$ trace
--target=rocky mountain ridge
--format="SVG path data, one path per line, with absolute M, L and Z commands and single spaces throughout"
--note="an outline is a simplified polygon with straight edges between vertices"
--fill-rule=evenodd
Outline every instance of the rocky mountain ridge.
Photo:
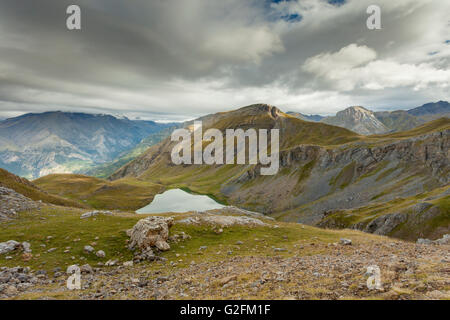
M 349 107 L 344 110 L 340 111 L 334 116 L 323 117 L 321 116 L 306 116 L 298 112 L 286 112 L 289 114 L 306 121 L 322 122 L 346 128 L 360 134 L 367 135 L 409 130 L 419 126 L 429 121 L 444 117 L 450 117 L 450 104 L 446 101 L 437 101 L 439 102 L 428 103 L 416 108 L 408 110 L 384 111 L 374 112 L 362 107 Z
M 360 106 L 354 106 L 346 109 L 337 113 L 335 117 L 327 117 L 320 120 L 325 123 L 342 127 L 346 128 L 360 134 L 368 135 L 373 134 L 378 134 L 387 132 L 389 129 L 375 117 L 374 113 Z

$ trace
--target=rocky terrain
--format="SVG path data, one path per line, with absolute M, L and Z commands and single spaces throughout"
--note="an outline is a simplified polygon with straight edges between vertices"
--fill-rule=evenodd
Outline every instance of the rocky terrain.
M 417 244 L 349 231 L 341 232 L 327 231 L 290 223 L 279 223 L 268 220 L 253 225 L 223 224 L 223 217 L 235 218 L 239 217 L 209 212 L 159 216 L 150 216 L 138 221 L 128 233 L 127 243 L 120 251 L 131 252 L 134 258 L 114 256 L 110 250 L 98 250 L 102 245 L 102 238 L 114 236 L 115 231 L 100 235 L 92 245 L 87 245 L 77 254 L 75 248 L 67 249 L 58 247 L 59 236 L 45 236 L 43 243 L 54 245 L 54 250 L 45 248 L 47 253 L 36 253 L 42 245 L 14 242 L 9 252 L 0 252 L 0 260 L 7 253 L 9 261 L 20 262 L 21 267 L 0 267 L 0 298 L 9 299 L 235 299 L 450 299 L 450 245 L 448 236 L 437 242 L 422 240 Z M 81 283 L 80 289 L 70 290 L 65 286 L 69 275 L 64 271 L 69 268 L 70 260 L 57 266 L 38 263 L 50 259 L 51 255 L 62 256 L 78 255 Z M 73 217 L 90 225 L 100 224 L 106 227 L 123 219 L 118 216 L 105 217 L 100 221 L 95 220 L 98 215 L 81 220 L 77 210 Z M 367 282 L 375 265 L 380 269 L 381 286 L 375 289 L 369 289 Z M 191 224 L 187 229 L 185 220 L 193 215 L 209 215 L 210 223 Z M 75 238 L 80 246 L 93 234 Z M 52 215 L 42 215 L 50 224 L 56 209 L 52 209 Z

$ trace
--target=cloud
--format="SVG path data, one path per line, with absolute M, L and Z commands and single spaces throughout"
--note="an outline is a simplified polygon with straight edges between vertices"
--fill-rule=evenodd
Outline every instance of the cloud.
M 395 61 L 385 60 L 376 60 L 377 54 L 374 50 L 366 46 L 359 46 L 356 44 L 351 44 L 334 53 L 323 53 L 307 59 L 302 67 L 302 69 L 314 75 L 318 78 L 325 81 L 329 86 L 338 90 L 349 91 L 359 88 L 374 90 L 380 90 L 388 88 L 404 87 L 411 86 L 415 90 L 426 89 L 431 85 L 435 85 L 446 89 L 450 84 L 450 70 L 438 69 L 427 63 L 422 63 L 417 65 L 400 63 Z
M 372 32 L 366 28 L 366 9 L 372 0 L 343 0 L 337 5 L 324 0 L 263 1 L 257 0 L 193 0 L 185 1 L 169 0 L 159 1 L 135 0 L 131 3 L 120 0 L 76 0 L 82 12 L 82 30 L 73 32 L 65 29 L 66 7 L 74 2 L 70 0 L 1 0 L 0 7 L 0 116 L 50 110 L 122 113 L 131 117 L 177 120 L 230 109 L 257 102 L 276 104 L 283 109 L 329 114 L 349 104 L 369 105 L 374 108 L 411 107 L 433 100 L 449 100 L 448 75 L 450 60 L 450 47 L 447 43 L 450 1 L 410 0 L 378 0 L 382 13 L 382 30 Z

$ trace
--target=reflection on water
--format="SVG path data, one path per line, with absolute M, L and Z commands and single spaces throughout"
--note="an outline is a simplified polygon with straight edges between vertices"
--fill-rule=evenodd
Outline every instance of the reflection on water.
M 178 212 L 176 213 L 191 211 L 201 211 L 224 208 L 224 206 L 218 203 L 209 197 L 204 195 L 199 195 L 191 194 L 180 189 L 172 189 L 160 194 L 156 195 L 152 202 L 148 205 L 136 211 L 138 214 L 160 213 L 169 212 Z

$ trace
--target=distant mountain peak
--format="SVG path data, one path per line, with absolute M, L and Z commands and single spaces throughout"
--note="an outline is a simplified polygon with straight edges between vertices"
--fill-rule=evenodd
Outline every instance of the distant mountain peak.
M 437 102 L 427 103 L 421 106 L 407 111 L 410 114 L 416 116 L 432 115 L 437 114 L 449 114 L 450 112 L 450 103 L 447 101 L 442 101 L 442 100 Z
M 260 113 L 268 113 L 274 118 L 276 118 L 282 114 L 281 110 L 275 106 L 267 104 L 261 103 L 259 104 L 255 104 L 243 107 L 233 111 L 231 112 L 245 112 L 246 114 L 251 113 L 257 114 Z
M 322 122 L 329 124 L 347 128 L 357 133 L 367 135 L 384 133 L 390 130 L 381 122 L 376 118 L 373 112 L 361 106 L 351 106 L 341 111 L 337 112 L 336 116 L 332 117 L 327 117 L 322 120 Z

